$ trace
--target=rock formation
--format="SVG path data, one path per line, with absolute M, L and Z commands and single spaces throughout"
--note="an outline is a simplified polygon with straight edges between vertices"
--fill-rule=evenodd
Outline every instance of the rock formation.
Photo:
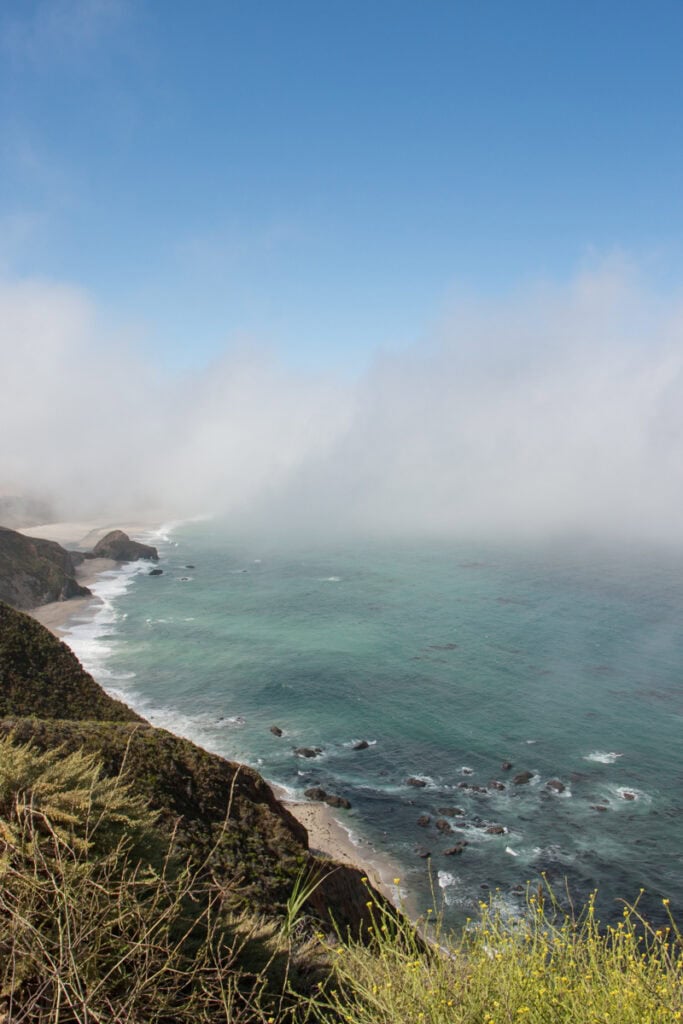
M 70 554 L 56 542 L 30 537 L 0 526 L 0 599 L 16 608 L 25 609 L 55 601 L 60 601 L 75 597 L 90 595 L 90 591 L 76 582 L 74 574 L 74 567 Z
M 87 557 L 112 559 L 116 561 L 135 561 L 141 559 L 147 559 L 158 561 L 158 553 L 156 547 L 131 540 L 126 533 L 121 530 L 113 530 L 101 538 Z

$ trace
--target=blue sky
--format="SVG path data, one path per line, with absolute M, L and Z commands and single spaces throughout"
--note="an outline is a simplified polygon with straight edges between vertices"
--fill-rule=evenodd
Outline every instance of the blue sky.
M 683 5 L 679 2 L 501 2 L 260 0 L 241 3 L 179 0 L 3 0 L 0 17 L 0 271 L 9 279 L 28 277 L 67 282 L 87 291 L 110 324 L 132 330 L 141 348 L 167 365 L 202 365 L 228 345 L 268 345 L 294 366 L 353 370 L 365 366 L 377 349 L 400 348 L 428 334 L 460 293 L 499 297 L 534 280 L 561 281 L 617 252 L 635 261 L 660 290 L 677 286 L 683 266 L 683 60 Z

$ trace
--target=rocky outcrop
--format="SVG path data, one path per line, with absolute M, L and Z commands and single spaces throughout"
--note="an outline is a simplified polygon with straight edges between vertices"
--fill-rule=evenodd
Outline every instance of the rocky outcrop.
M 30 537 L 0 526 L 0 599 L 18 609 L 27 609 L 54 601 L 62 601 L 74 597 L 89 596 L 91 592 L 76 581 L 74 567 L 70 554 L 56 542 Z
M 146 559 L 157 561 L 159 557 L 156 547 L 131 540 L 126 533 L 121 530 L 113 530 L 101 538 L 87 557 L 98 558 L 107 558 L 122 562 Z
M 304 794 L 307 799 L 318 802 L 323 802 L 334 808 L 351 809 L 351 804 L 348 799 L 334 794 L 328 794 L 322 787 L 311 787 L 305 790 Z

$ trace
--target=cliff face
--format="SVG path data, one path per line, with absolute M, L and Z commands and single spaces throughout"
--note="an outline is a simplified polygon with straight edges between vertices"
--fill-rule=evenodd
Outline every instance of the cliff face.
M 80 596 L 88 596 L 90 591 L 76 582 L 74 575 L 74 566 L 69 553 L 56 542 L 28 537 L 4 527 L 0 527 L 0 599 L 17 608 L 30 608 L 53 601 L 59 601 Z
M 162 826 L 176 837 L 176 845 L 190 863 L 201 866 L 259 914 L 272 915 L 283 910 L 299 872 L 319 869 L 328 876 L 312 896 L 310 908 L 320 919 L 333 919 L 339 928 L 357 933 L 362 925 L 369 924 L 366 886 L 360 882 L 361 872 L 329 862 L 319 862 L 309 854 L 307 830 L 278 802 L 267 783 L 253 769 L 225 760 L 163 730 L 151 726 L 123 704 L 110 698 L 83 668 L 70 650 L 31 617 L 0 603 L 0 733 L 44 749 L 85 750 L 98 754 L 107 774 L 118 775 L 123 768 L 130 783 L 160 815 Z

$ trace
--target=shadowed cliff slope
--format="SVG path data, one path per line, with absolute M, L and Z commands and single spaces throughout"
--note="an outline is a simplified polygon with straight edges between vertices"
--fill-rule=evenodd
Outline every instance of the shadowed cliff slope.
M 30 608 L 53 601 L 59 601 L 81 596 L 88 596 L 90 591 L 76 582 L 74 575 L 74 566 L 69 553 L 56 542 L 30 537 L 0 526 L 0 599 L 18 608 Z

